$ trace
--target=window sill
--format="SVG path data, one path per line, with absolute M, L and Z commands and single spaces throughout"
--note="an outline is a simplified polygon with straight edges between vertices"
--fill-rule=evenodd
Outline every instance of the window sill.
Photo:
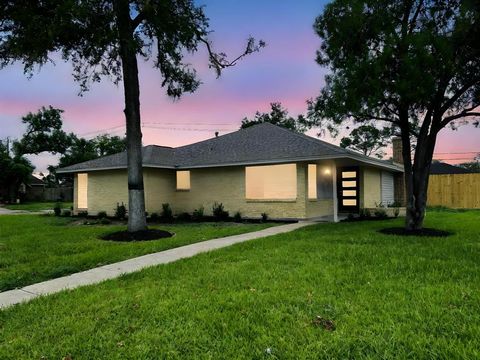
M 176 192 L 190 192 L 190 189 L 176 189 Z
M 297 202 L 297 199 L 246 199 L 246 202 L 249 203 L 293 203 Z

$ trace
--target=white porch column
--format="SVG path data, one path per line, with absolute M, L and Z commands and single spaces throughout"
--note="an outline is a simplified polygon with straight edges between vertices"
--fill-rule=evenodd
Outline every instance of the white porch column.
M 337 185 L 337 173 L 336 162 L 332 160 L 332 171 L 333 191 L 333 220 L 334 222 L 338 222 L 338 206 Z

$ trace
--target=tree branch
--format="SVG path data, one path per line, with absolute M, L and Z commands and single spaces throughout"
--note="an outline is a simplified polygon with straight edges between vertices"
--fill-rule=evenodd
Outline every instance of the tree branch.
M 131 22 L 132 28 L 134 31 L 145 19 L 145 14 L 143 11 L 139 13 L 138 14 Z
M 452 97 L 448 99 L 445 103 L 440 109 L 441 113 L 443 113 L 447 111 L 449 107 L 453 105 L 469 88 L 479 82 L 480 82 L 480 77 L 475 77 L 477 78 L 474 78 L 459 89 Z
M 445 127 L 449 123 L 454 120 L 465 117 L 471 117 L 476 116 L 480 117 L 480 112 L 461 112 L 461 113 L 454 115 L 449 116 L 443 119 L 441 123 L 440 122 L 441 128 Z
M 222 70 L 228 67 L 231 67 L 236 65 L 238 61 L 250 54 L 260 51 L 260 49 L 266 46 L 266 44 L 262 39 L 256 45 L 255 40 L 252 36 L 249 38 L 244 52 L 232 60 L 227 60 L 227 57 L 225 53 L 217 53 L 213 50 L 211 45 L 209 41 L 200 35 L 198 35 L 199 41 L 205 44 L 207 49 L 210 62 L 209 66 L 215 68 L 218 77 L 220 76 Z

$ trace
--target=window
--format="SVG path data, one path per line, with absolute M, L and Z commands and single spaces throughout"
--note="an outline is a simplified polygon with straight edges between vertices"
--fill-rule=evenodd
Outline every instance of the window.
M 317 199 L 317 165 L 315 164 L 309 164 L 308 167 L 308 198 L 311 199 Z
M 245 168 L 246 190 L 246 199 L 296 199 L 297 195 L 297 177 L 296 164 L 286 164 L 284 165 L 258 166 L 248 167 Z
M 84 173 L 77 175 L 77 205 L 78 209 L 88 209 L 88 174 Z
M 176 174 L 176 189 L 179 190 L 190 190 L 190 171 L 177 171 Z
M 332 168 L 328 166 L 320 166 L 320 170 L 318 174 L 317 197 L 320 200 L 325 200 L 325 199 L 329 200 L 333 199 L 333 179 Z

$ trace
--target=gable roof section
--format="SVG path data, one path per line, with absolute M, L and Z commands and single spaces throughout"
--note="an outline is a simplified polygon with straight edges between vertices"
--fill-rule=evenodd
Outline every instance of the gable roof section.
M 435 162 L 431 164 L 430 169 L 430 173 L 431 175 L 442 174 L 464 174 L 473 173 L 470 170 L 456 166 L 441 162 Z
M 299 134 L 283 128 L 268 123 L 264 123 L 231 133 L 196 143 L 176 148 L 170 148 L 151 145 L 143 148 L 143 167 L 182 169 L 242 165 L 267 164 L 325 159 L 348 158 L 397 171 L 402 171 L 401 167 L 390 162 L 374 159 L 303 134 Z M 126 168 L 127 164 L 125 152 L 62 168 L 58 172 L 62 173 L 97 170 Z

